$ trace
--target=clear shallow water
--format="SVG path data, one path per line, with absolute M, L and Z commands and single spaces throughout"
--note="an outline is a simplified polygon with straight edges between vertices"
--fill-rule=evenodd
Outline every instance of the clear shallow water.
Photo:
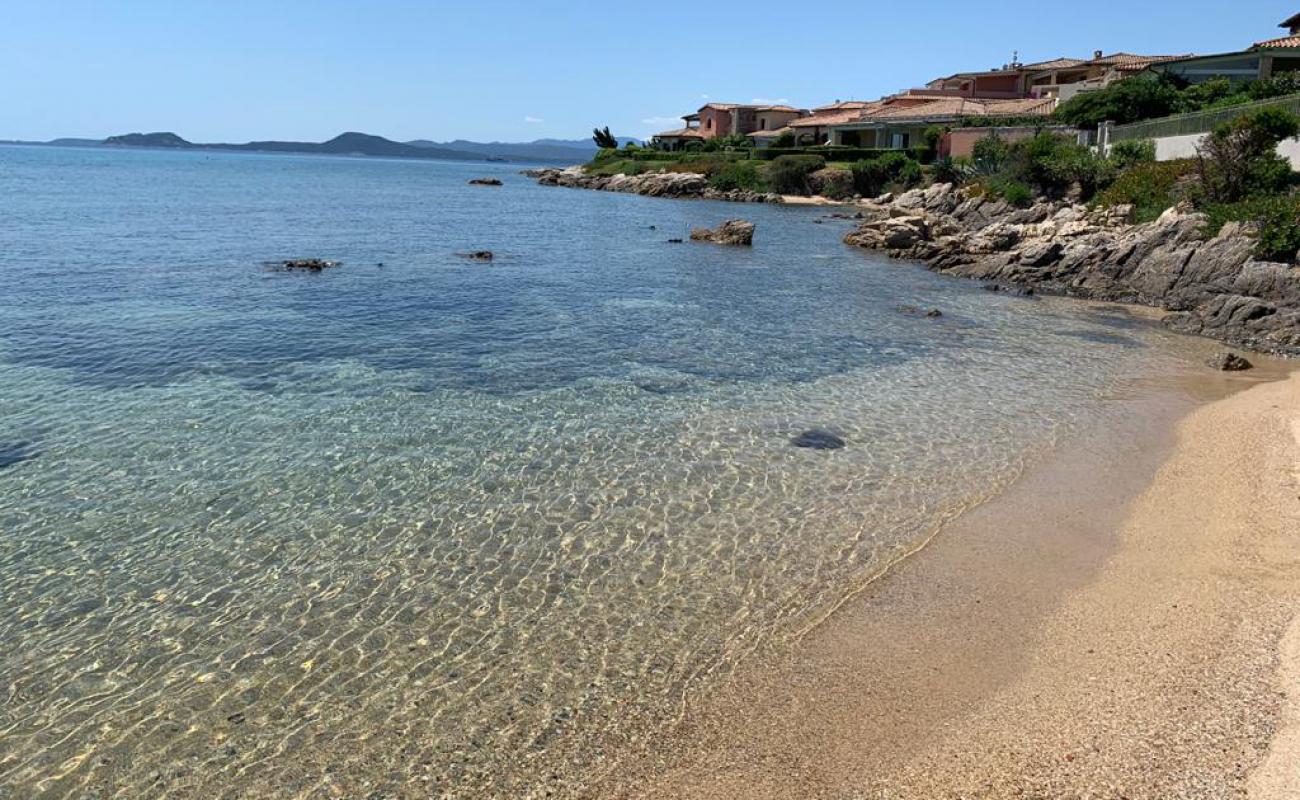
M 0 797 L 524 795 L 598 773 L 617 745 L 676 712 L 685 696 L 748 655 L 787 641 L 942 521 L 993 492 L 1063 433 L 1105 417 L 1109 399 L 1137 378 L 1185 370 L 1206 348 L 1094 306 L 1003 297 L 840 245 L 844 223 L 813 224 L 820 210 L 682 202 L 538 187 L 505 166 L 276 156 L 0 148 L 0 695 Z M 759 224 L 753 250 L 664 242 L 733 215 Z M 300 256 L 340 259 L 345 266 L 316 275 L 266 272 L 261 261 Z M 809 426 L 836 430 L 850 445 L 834 453 L 793 449 L 788 438 Z M 898 314 L 900 303 L 942 307 L 939 320 Z M 489 248 L 499 255 L 491 266 L 461 260 L 454 252 Z M 465 186 L 466 179 L 495 173 L 502 189 Z

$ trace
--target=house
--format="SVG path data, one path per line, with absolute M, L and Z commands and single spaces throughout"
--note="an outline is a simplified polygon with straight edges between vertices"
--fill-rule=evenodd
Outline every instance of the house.
M 758 131 L 768 131 L 785 127 L 788 123 L 802 116 L 804 111 L 785 105 L 768 105 L 709 103 L 698 109 L 699 130 L 704 139 L 740 134 L 751 134 Z
M 1060 58 L 1027 64 L 1015 62 L 991 71 L 961 73 L 932 81 L 923 89 L 910 90 L 913 94 L 986 99 L 1056 98 L 1064 102 L 1079 93 L 1101 88 L 1115 81 L 1139 73 L 1155 64 L 1188 57 L 1184 55 L 1141 55 L 1119 52 L 1107 55 L 1097 49 L 1091 59 Z
M 1107 55 L 1097 50 L 1093 58 L 1069 67 L 1064 67 L 1054 70 L 1050 81 L 1040 80 L 1042 76 L 1031 77 L 1030 92 L 1038 97 L 1055 97 L 1063 103 L 1079 94 L 1104 88 L 1119 80 L 1134 76 L 1157 65 L 1191 57 L 1190 55 L 1142 55 L 1120 52 Z
M 1196 83 L 1225 78 L 1233 82 L 1245 82 L 1273 77 L 1280 74 L 1300 71 L 1300 14 L 1295 14 L 1278 25 L 1287 31 L 1287 35 L 1259 41 L 1244 50 L 1204 56 L 1182 58 L 1151 65 L 1151 71 L 1177 77 L 1191 83 Z
M 783 129 L 791 122 L 804 116 L 807 112 L 787 105 L 775 104 L 742 104 L 708 103 L 700 108 L 697 112 L 683 117 L 686 124 L 684 128 L 657 134 L 651 140 L 668 149 L 680 149 L 692 142 L 700 142 L 718 137 L 740 134 L 744 135 L 763 134 L 765 140 L 771 140 L 769 133 Z
M 795 134 L 795 141 L 798 146 L 816 146 L 830 143 L 830 130 L 833 125 L 849 122 L 858 118 L 863 110 L 876 104 L 864 101 L 837 101 L 831 104 L 820 106 L 813 109 L 810 114 L 790 122 L 787 127 Z
M 906 94 L 885 100 L 859 112 L 855 118 L 828 126 L 831 144 L 872 148 L 905 149 L 922 145 L 925 129 L 937 126 L 952 126 L 966 119 L 983 119 L 1040 117 L 1046 119 L 1057 106 L 1054 98 L 986 99 L 973 99 L 961 97 L 925 97 Z
M 653 146 L 666 150 L 678 150 L 685 149 L 691 142 L 702 142 L 705 138 L 699 129 L 700 116 L 697 112 L 681 117 L 686 124 L 683 128 L 662 132 L 654 135 L 651 140 Z

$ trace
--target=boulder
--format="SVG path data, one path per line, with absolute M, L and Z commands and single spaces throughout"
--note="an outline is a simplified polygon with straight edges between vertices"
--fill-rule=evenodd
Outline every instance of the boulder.
M 456 254 L 465 259 L 484 262 L 489 262 L 494 260 L 495 256 L 493 252 L 489 250 L 481 250 L 459 253 Z
M 1215 369 L 1223 371 L 1245 371 L 1253 368 L 1253 364 L 1245 358 L 1229 351 L 1225 351 L 1217 354 L 1207 362 L 1209 366 Z
M 725 221 L 715 229 L 701 228 L 692 230 L 690 236 L 692 240 L 710 242 L 723 245 L 742 246 L 752 245 L 755 228 L 755 224 L 742 220 L 734 219 Z
M 503 182 L 496 178 L 476 178 L 468 181 L 469 185 L 488 186 L 502 186 Z

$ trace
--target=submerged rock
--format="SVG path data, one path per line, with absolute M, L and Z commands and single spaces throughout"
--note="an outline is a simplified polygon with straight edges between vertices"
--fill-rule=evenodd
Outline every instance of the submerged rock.
M 275 262 L 267 262 L 270 268 L 280 271 L 304 271 L 319 272 L 325 269 L 340 266 L 342 262 L 313 258 L 308 259 L 292 259 Z
M 468 180 L 468 184 L 482 186 L 502 186 L 503 182 L 499 179 L 495 178 L 476 178 Z
M 1243 371 L 1252 369 L 1254 365 L 1247 359 L 1234 353 L 1229 351 L 1225 351 L 1216 355 L 1207 362 L 1209 366 L 1215 369 L 1223 371 Z
M 457 253 L 458 256 L 469 260 L 485 262 L 493 261 L 495 257 L 494 251 L 486 250 Z
M 828 431 L 820 429 L 811 429 L 791 438 L 791 444 L 796 447 L 820 450 L 831 450 L 840 449 L 846 446 L 845 440 L 838 436 Z
M 17 441 L 0 441 L 0 470 L 32 459 L 37 456 L 37 450 L 33 442 L 21 440 Z
M 723 245 L 744 246 L 752 245 L 755 228 L 754 224 L 746 221 L 733 219 L 725 221 L 715 229 L 700 228 L 692 230 L 690 236 L 692 240 L 710 242 Z

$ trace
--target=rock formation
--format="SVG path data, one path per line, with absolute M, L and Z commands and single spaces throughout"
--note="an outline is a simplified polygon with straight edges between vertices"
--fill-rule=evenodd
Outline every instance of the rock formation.
M 1300 355 L 1300 269 L 1294 265 L 1259 261 L 1252 256 L 1254 240 L 1240 225 L 1230 224 L 1212 238 L 1202 234 L 1205 218 L 1187 208 L 1170 208 L 1156 222 L 1130 225 L 1131 207 L 1094 210 L 1077 204 L 1041 200 L 1027 208 L 1017 208 L 999 200 L 970 195 L 945 183 L 864 203 L 862 223 L 845 237 L 845 243 L 886 252 L 894 257 L 920 260 L 941 273 L 995 282 L 1000 289 L 1024 292 L 1035 290 L 1080 297 L 1152 305 L 1169 311 L 1163 321 L 1174 330 L 1212 337 L 1257 350 Z
M 537 179 L 540 185 L 629 193 L 657 197 L 775 203 L 782 202 L 779 195 L 738 190 L 722 191 L 709 186 L 707 177 L 697 173 L 669 172 L 649 172 L 636 175 L 619 174 L 612 176 L 589 175 L 581 166 L 563 169 L 553 168 L 530 170 L 524 174 Z
M 751 246 L 755 229 L 755 224 L 746 221 L 733 219 L 725 221 L 715 229 L 701 228 L 692 230 L 690 236 L 691 240 L 711 242 L 724 245 Z

